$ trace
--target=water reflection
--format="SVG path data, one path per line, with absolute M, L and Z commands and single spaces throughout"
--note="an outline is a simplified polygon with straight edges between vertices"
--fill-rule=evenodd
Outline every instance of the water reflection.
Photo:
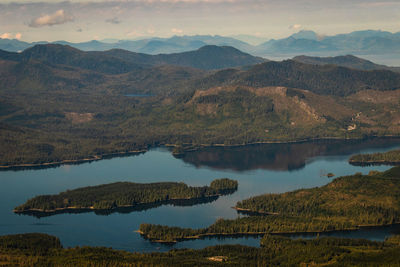
M 205 148 L 198 151 L 193 151 L 187 152 L 179 156 L 184 162 L 199 167 L 208 167 L 221 170 L 226 169 L 237 171 L 244 171 L 260 169 L 278 171 L 291 171 L 301 169 L 314 158 L 321 156 L 352 155 L 366 148 L 372 149 L 377 148 L 391 147 L 400 143 L 398 139 L 384 138 L 372 138 L 360 140 L 321 140 L 312 142 L 308 142 L 285 144 L 264 144 L 234 147 L 215 147 Z

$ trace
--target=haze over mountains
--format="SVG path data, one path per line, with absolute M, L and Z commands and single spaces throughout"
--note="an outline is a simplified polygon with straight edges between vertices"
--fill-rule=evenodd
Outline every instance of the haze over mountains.
M 258 45 L 252 45 L 243 41 L 230 37 L 204 35 L 186 36 L 174 36 L 170 38 L 152 38 L 140 40 L 120 40 L 110 43 L 111 42 L 92 41 L 80 43 L 71 43 L 64 41 L 58 41 L 53 43 L 69 45 L 78 49 L 86 51 L 103 51 L 115 48 L 122 49 L 134 52 L 150 54 L 173 53 L 195 50 L 206 45 L 231 46 L 245 52 L 260 56 L 277 55 L 297 55 L 302 54 L 335 55 L 351 54 L 362 55 L 375 55 L 400 53 L 400 33 L 394 33 L 383 31 L 368 30 L 330 36 L 322 36 L 312 31 L 305 31 L 303 30 L 286 38 L 275 40 L 273 39 Z M 47 42 L 28 43 L 16 40 L 0 39 L 0 49 L 15 52 L 24 50 L 37 44 L 43 44 Z

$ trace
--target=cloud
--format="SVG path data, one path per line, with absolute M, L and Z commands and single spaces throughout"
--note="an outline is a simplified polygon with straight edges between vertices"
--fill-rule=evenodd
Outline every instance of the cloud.
M 0 37 L 2 39 L 13 39 L 13 34 L 8 32 L 1 34 Z M 22 34 L 18 32 L 18 34 L 17 32 L 14 36 L 14 39 L 20 40 L 22 36 Z
M 4 33 L 0 35 L 0 38 L 5 39 L 11 39 L 12 38 L 10 33 Z
M 74 20 L 73 16 L 68 14 L 62 9 L 61 9 L 52 14 L 46 14 L 39 17 L 35 19 L 33 19 L 29 25 L 31 27 L 40 27 L 57 25 L 66 23 Z
M 295 24 L 290 26 L 289 25 L 289 29 L 294 30 L 298 30 L 303 26 L 300 24 Z
M 116 17 L 109 19 L 106 20 L 107 23 L 115 24 L 119 24 L 122 22 Z
M 183 30 L 175 28 L 172 28 L 171 31 L 172 33 L 177 34 L 182 34 L 183 32 Z

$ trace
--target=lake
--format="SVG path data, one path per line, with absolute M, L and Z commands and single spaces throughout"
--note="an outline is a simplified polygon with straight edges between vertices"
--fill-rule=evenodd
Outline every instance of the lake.
M 279 193 L 301 188 L 307 188 L 325 185 L 332 180 L 325 175 L 330 172 L 338 176 L 352 174 L 356 172 L 367 173 L 371 170 L 385 171 L 389 166 L 377 166 L 361 167 L 348 164 L 348 159 L 352 154 L 388 151 L 400 147 L 400 139 L 387 138 L 383 139 L 371 139 L 352 141 L 329 140 L 288 144 L 268 144 L 237 147 L 206 148 L 200 151 L 189 152 L 179 158 L 175 158 L 167 148 L 158 148 L 139 155 L 115 158 L 77 165 L 64 165 L 54 168 L 13 171 L 0 171 L 0 235 L 30 232 L 47 233 L 59 237 L 65 247 L 82 246 L 102 246 L 138 252 L 166 251 L 172 248 L 199 248 L 219 244 L 238 244 L 259 246 L 259 237 L 219 238 L 185 241 L 171 246 L 149 242 L 135 232 L 141 223 L 161 224 L 195 228 L 208 226 L 219 218 L 235 218 L 241 215 L 231 208 L 240 200 L 263 193 Z M 17 215 L 12 212 L 14 207 L 39 194 L 54 194 L 70 189 L 119 181 L 126 181 L 146 183 L 164 181 L 181 181 L 194 186 L 208 185 L 213 179 L 225 177 L 238 180 L 239 188 L 234 194 L 221 197 L 210 203 L 182 207 L 167 205 L 143 211 L 134 211 L 130 213 L 113 213 L 109 215 L 97 215 L 93 213 L 63 214 L 40 218 L 24 215 Z M 326 235 L 367 238 L 374 240 L 380 240 L 400 230 L 400 226 L 391 226 L 371 229 L 364 229 L 354 232 L 331 233 Z

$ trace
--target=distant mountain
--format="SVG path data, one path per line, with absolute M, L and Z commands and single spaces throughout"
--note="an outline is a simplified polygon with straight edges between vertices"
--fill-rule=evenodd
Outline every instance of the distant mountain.
M 122 49 L 134 52 L 144 53 L 148 54 L 175 53 L 190 51 L 198 49 L 206 45 L 231 46 L 244 51 L 250 51 L 254 48 L 247 43 L 230 37 L 203 35 L 197 35 L 193 36 L 174 36 L 170 38 L 152 38 L 137 40 L 121 40 L 112 43 L 108 42 L 102 42 L 94 40 L 88 42 L 76 43 L 72 43 L 64 41 L 56 41 L 52 43 L 54 44 L 68 45 L 75 48 L 86 51 L 103 51 L 113 49 Z M 4 39 L 0 39 L 0 49 L 13 52 L 22 51 L 37 44 L 47 44 L 47 42 L 29 43 L 16 40 Z
M 366 30 L 368 31 L 358 31 L 347 34 L 341 34 L 330 36 L 319 37 L 318 34 L 312 31 L 301 31 L 287 38 L 276 40 L 271 40 L 259 45 L 255 50 L 257 54 L 267 55 L 274 53 L 288 54 L 293 53 L 314 53 L 316 52 L 350 54 L 381 54 L 400 53 L 400 34 L 381 31 Z
M 319 41 L 310 39 L 301 39 L 295 38 L 291 36 L 287 38 L 278 40 L 271 40 L 258 46 L 256 50 L 258 54 L 272 54 L 276 53 L 283 54 L 303 53 L 312 51 L 315 52 L 321 52 L 336 51 L 337 49 L 332 45 L 328 43 L 323 43 Z
M 235 35 L 229 36 L 237 40 L 239 40 L 251 45 L 255 46 L 265 42 L 269 40 L 271 38 L 265 37 L 261 37 L 252 35 L 244 34 L 237 34 L 239 35 Z
M 328 64 L 346 67 L 355 69 L 364 70 L 389 70 L 397 72 L 400 72 L 400 67 L 390 67 L 383 65 L 376 64 L 368 60 L 363 59 L 352 55 L 341 56 L 331 57 L 313 57 L 307 56 L 301 55 L 303 56 L 297 56 L 292 59 L 298 62 L 309 64 L 318 65 L 328 65 Z
M 154 55 L 159 54 L 179 53 L 196 50 L 206 45 L 231 46 L 250 54 L 263 56 L 286 55 L 292 56 L 302 54 L 334 55 L 343 54 L 368 55 L 395 54 L 400 54 L 400 33 L 394 33 L 383 31 L 368 30 L 330 36 L 322 36 L 313 31 L 307 31 L 303 30 L 286 38 L 275 40 L 273 39 L 260 44 L 260 38 L 246 35 L 239 35 L 234 38 L 215 35 L 174 36 L 170 38 L 152 38 L 136 40 L 121 40 L 113 42 L 105 41 L 104 42 L 93 40 L 88 42 L 76 43 L 72 43 L 64 41 L 57 41 L 52 43 L 66 45 L 85 51 L 104 51 L 114 49 L 121 49 L 133 52 L 150 54 Z M 15 52 L 21 51 L 38 44 L 48 44 L 44 42 L 29 43 L 16 40 L 0 39 L 0 49 Z M 246 40 L 256 45 L 252 45 L 242 40 Z
M 196 68 L 206 70 L 219 69 L 233 67 L 238 67 L 260 63 L 265 61 L 265 59 L 251 56 L 232 47 L 205 46 L 195 51 L 171 54 L 150 55 L 131 52 L 125 50 L 117 49 L 106 51 L 82 51 L 67 45 L 50 44 L 38 45 L 27 49 L 20 53 L 16 53 L 0 51 L 0 58 L 10 60 L 19 61 L 38 60 L 53 64 L 66 65 L 99 72 L 113 74 L 126 73 L 132 71 L 159 65 L 172 65 Z
M 302 30 L 290 36 L 293 38 L 296 39 L 304 39 L 315 40 L 315 41 L 319 39 L 318 34 L 313 31 L 306 30 Z

